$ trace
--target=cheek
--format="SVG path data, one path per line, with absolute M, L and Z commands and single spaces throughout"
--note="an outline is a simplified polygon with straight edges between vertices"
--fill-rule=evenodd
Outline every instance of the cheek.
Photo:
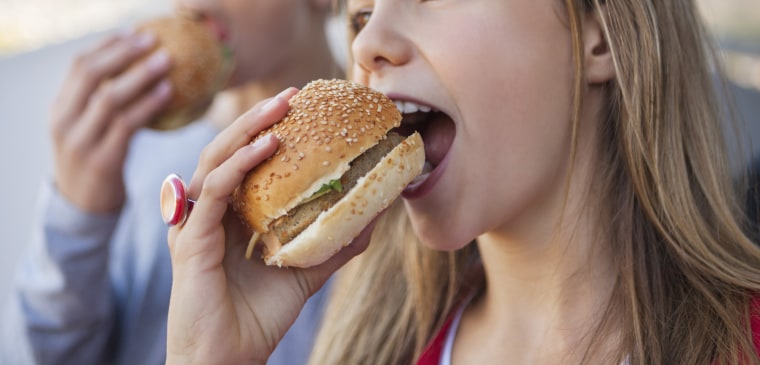
M 561 191 L 571 138 L 570 116 L 572 104 L 572 54 L 569 33 L 560 25 L 552 23 L 535 29 L 523 23 L 516 27 L 499 25 L 490 29 L 482 29 L 477 33 L 488 35 L 479 37 L 463 32 L 443 31 L 446 44 L 431 44 L 428 59 L 435 60 L 432 66 L 437 76 L 445 85 L 456 105 L 459 121 L 452 162 L 455 172 L 450 172 L 440 191 L 446 191 L 445 204 L 413 214 L 415 227 L 428 243 L 442 249 L 458 249 L 481 234 L 514 221 L 538 205 L 543 196 Z

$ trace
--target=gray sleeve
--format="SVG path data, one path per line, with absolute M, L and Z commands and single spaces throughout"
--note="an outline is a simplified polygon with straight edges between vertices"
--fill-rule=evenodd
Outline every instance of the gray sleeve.
M 104 362 L 114 321 L 114 308 L 108 272 L 109 240 L 117 224 L 118 216 L 99 216 L 86 214 L 73 207 L 54 190 L 50 182 L 43 187 L 31 241 L 18 266 L 14 280 L 14 289 L 4 314 L 5 333 L 17 335 L 16 342 L 22 346 L 17 350 L 30 349 L 37 364 L 92 364 Z

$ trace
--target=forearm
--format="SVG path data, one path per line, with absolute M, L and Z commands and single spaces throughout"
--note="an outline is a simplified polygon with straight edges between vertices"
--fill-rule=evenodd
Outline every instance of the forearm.
M 24 333 L 37 360 L 45 363 L 62 361 L 66 359 L 73 361 L 86 359 L 92 361 L 103 355 L 113 324 L 113 304 L 108 273 L 108 242 L 116 223 L 116 217 L 94 217 L 71 211 L 72 207 L 66 205 L 48 186 L 42 195 L 41 204 L 31 243 L 19 267 L 15 282 L 15 298 L 23 320 L 19 321 L 24 328 L 19 333 Z

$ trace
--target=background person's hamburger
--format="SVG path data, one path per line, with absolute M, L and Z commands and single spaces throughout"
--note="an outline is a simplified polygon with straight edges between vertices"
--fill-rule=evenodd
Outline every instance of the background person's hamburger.
M 168 76 L 172 87 L 172 99 L 159 115 L 150 122 L 148 127 L 159 130 L 167 130 L 179 128 L 201 117 L 211 103 L 215 94 L 225 87 L 233 67 L 232 52 L 207 25 L 190 17 L 174 16 L 167 16 L 148 20 L 140 24 L 137 28 L 139 32 L 150 32 L 157 37 L 156 47 L 164 48 L 169 54 L 173 64 Z
M 418 132 L 406 137 L 391 131 L 400 125 L 401 115 L 394 103 L 384 95 L 372 89 L 344 80 L 317 80 L 307 85 L 290 100 L 290 110 L 285 118 L 259 135 L 274 133 L 280 141 L 278 149 L 271 158 L 250 171 L 233 195 L 233 207 L 247 225 L 255 232 L 251 242 L 255 243 L 260 237 L 264 244 L 264 260 L 269 265 L 307 267 L 322 263 L 350 242 L 381 211 L 390 205 L 407 185 L 421 172 L 424 164 L 424 146 Z

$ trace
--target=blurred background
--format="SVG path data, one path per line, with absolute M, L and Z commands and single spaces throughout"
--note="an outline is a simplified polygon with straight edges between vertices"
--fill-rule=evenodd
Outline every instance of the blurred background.
M 73 55 L 90 46 L 105 33 L 127 29 L 138 20 L 171 10 L 170 0 L 0 0 L 0 172 L 0 231 L 3 235 L 0 241 L 0 303 L 5 302 L 11 281 L 12 271 L 28 239 L 40 180 L 50 171 L 51 152 L 47 128 L 48 109 L 61 83 Z M 739 115 L 744 121 L 746 144 L 751 153 L 758 155 L 760 150 L 760 0 L 697 0 L 699 5 L 721 51 Z

